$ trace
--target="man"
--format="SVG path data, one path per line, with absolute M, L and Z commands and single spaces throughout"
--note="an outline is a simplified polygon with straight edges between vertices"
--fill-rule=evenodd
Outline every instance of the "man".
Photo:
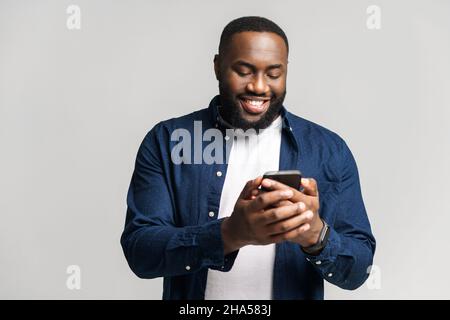
M 211 100 L 209 107 L 178 118 L 160 122 L 147 134 L 139 149 L 127 200 L 128 208 L 125 228 L 121 242 L 128 263 L 137 276 L 144 278 L 164 277 L 163 299 L 323 299 L 323 279 L 344 289 L 356 289 L 366 280 L 375 249 L 375 243 L 362 199 L 356 163 L 346 143 L 336 134 L 318 125 L 289 113 L 284 106 L 289 45 L 285 33 L 272 21 L 259 17 L 243 17 L 230 22 L 223 31 L 214 64 L 220 95 Z M 180 136 L 185 141 L 190 135 L 203 134 L 214 129 L 223 134 L 214 136 L 223 146 L 228 161 L 193 161 L 189 156 L 194 152 L 196 158 L 206 155 L 207 141 L 187 143 L 187 148 L 179 152 Z M 305 178 L 301 180 L 301 191 L 260 176 L 266 171 L 299 169 Z M 255 139 L 240 139 L 244 131 L 251 131 L 246 137 Z M 214 156 L 220 155 L 220 147 Z M 262 193 L 261 186 L 268 190 Z

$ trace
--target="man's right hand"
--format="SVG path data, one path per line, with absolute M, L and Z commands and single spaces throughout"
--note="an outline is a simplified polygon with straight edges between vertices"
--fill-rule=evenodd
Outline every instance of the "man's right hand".
M 266 245 L 272 243 L 277 243 L 283 241 L 281 234 L 299 227 L 303 224 L 310 222 L 310 218 L 308 214 L 301 214 L 305 209 L 304 203 L 292 203 L 288 201 L 294 194 L 287 186 L 286 189 L 266 192 L 259 192 L 258 188 L 262 181 L 262 177 L 257 177 L 256 179 L 248 181 L 241 193 L 235 205 L 232 215 L 224 220 L 221 227 L 224 244 L 224 251 L 225 255 L 241 248 L 247 245 Z M 290 204 L 281 206 L 277 205 L 281 202 Z

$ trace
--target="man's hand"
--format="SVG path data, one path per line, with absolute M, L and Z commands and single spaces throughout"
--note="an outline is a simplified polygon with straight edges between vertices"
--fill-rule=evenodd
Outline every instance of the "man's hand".
M 317 184 L 315 180 L 311 178 L 302 178 L 301 183 L 304 189 L 303 192 L 287 186 L 279 182 L 265 178 L 262 182 L 262 185 L 273 192 L 277 190 L 286 190 L 286 187 L 293 192 L 293 196 L 287 201 L 282 202 L 284 206 L 294 203 L 301 207 L 301 211 L 300 215 L 308 216 L 304 224 L 300 225 L 277 236 L 284 240 L 292 241 L 299 244 L 305 248 L 316 244 L 320 237 L 320 233 L 323 227 L 323 223 L 318 214 L 319 208 L 319 196 Z
M 321 220 L 317 218 L 318 201 L 316 210 L 312 211 L 313 200 L 304 198 L 306 196 L 300 192 L 287 186 L 272 180 L 265 179 L 262 182 L 262 176 L 255 179 L 248 181 L 241 193 L 235 205 L 232 215 L 224 220 L 222 224 L 222 234 L 224 242 L 224 248 L 225 254 L 232 252 L 246 245 L 252 244 L 257 245 L 264 245 L 272 243 L 278 243 L 287 240 L 298 242 L 302 245 L 309 246 L 312 239 L 313 234 L 310 230 L 315 217 L 321 224 Z M 262 184 L 271 191 L 265 192 L 260 192 L 258 188 Z M 321 226 L 317 235 L 318 238 Z

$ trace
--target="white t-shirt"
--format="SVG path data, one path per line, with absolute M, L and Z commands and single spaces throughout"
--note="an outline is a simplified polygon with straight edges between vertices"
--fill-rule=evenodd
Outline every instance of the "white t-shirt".
M 218 218 L 230 216 L 233 211 L 236 202 L 246 182 L 262 175 L 267 171 L 279 170 L 282 119 L 279 115 L 268 128 L 261 130 L 259 134 L 250 134 L 244 133 L 248 136 L 247 143 L 242 134 L 235 134 L 230 153 L 227 171 L 221 196 Z M 226 300 L 235 299 L 246 299 L 265 300 L 272 299 L 273 273 L 275 254 L 275 244 L 263 246 L 248 245 L 240 249 L 233 266 L 229 272 L 225 272 L 213 270 L 208 270 L 207 282 L 205 294 L 205 299 L 210 300 L 222 299 Z

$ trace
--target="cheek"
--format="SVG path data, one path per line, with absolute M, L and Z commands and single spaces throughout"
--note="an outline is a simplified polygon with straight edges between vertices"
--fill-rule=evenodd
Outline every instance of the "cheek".
M 247 81 L 246 81 L 241 77 L 237 75 L 234 73 L 227 73 L 223 79 L 228 90 L 233 92 L 234 93 L 240 93 L 244 92 L 247 85 Z
M 272 92 L 278 97 L 282 95 L 286 90 L 286 83 L 285 79 L 278 81 L 271 84 L 270 87 Z

